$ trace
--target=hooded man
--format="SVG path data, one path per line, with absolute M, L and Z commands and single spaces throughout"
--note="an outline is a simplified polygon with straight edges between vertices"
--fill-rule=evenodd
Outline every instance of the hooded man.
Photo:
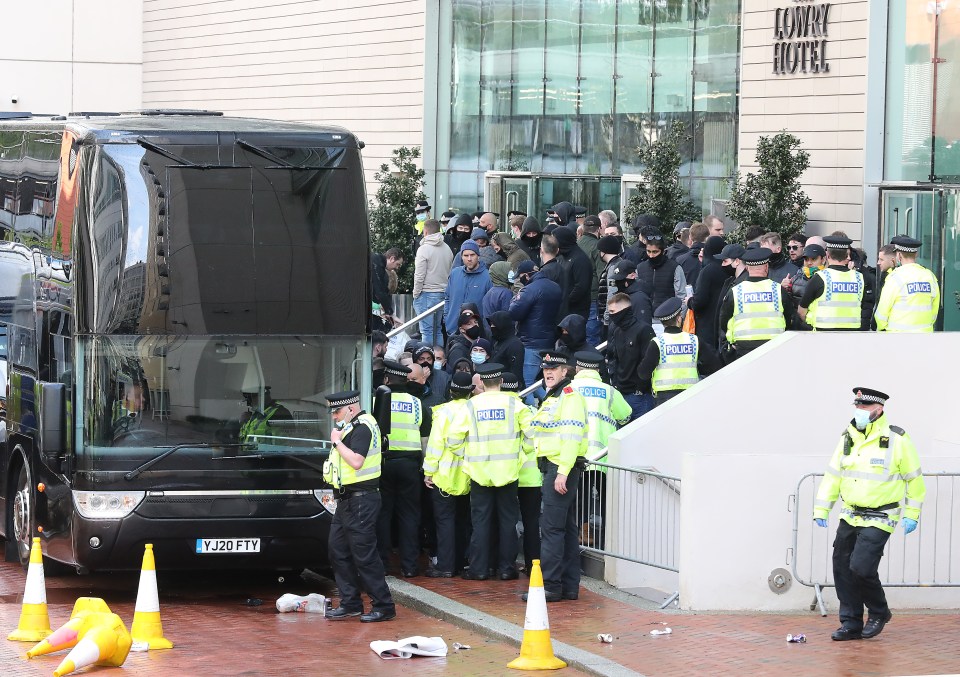
M 526 252 L 519 247 L 509 234 L 505 233 L 497 233 L 492 238 L 491 245 L 498 253 L 501 258 L 506 260 L 510 265 L 511 271 L 515 272 L 519 263 L 525 260 L 530 260 Z
M 718 315 L 724 284 L 729 278 L 718 257 L 725 247 L 725 240 L 719 236 L 709 236 L 704 244 L 703 253 L 702 268 L 697 277 L 694 296 L 689 299 L 688 305 L 694 312 L 697 338 L 704 344 L 716 350 L 718 343 Z
M 510 317 L 509 312 L 500 311 L 492 314 L 487 318 L 492 338 L 492 353 L 490 358 L 492 362 L 502 364 L 505 370 L 518 376 L 521 391 L 526 385 L 522 377 L 524 360 L 524 343 L 516 336 L 514 322 Z
M 461 246 L 460 254 L 463 261 L 463 265 L 453 268 L 450 273 L 444 299 L 444 322 L 448 335 L 454 334 L 458 328 L 457 320 L 460 314 L 460 308 L 463 303 L 470 303 L 481 304 L 484 296 L 492 285 L 487 267 L 479 258 L 479 248 L 475 241 L 466 241 Z
M 571 354 L 583 350 L 589 349 L 586 339 L 586 321 L 582 316 L 575 314 L 570 314 L 563 318 L 557 325 L 557 339 L 555 349 Z
M 591 288 L 595 288 L 593 284 L 594 274 L 594 266 L 587 254 L 577 245 L 575 230 L 565 226 L 561 226 L 554 231 L 553 235 L 557 240 L 564 282 L 562 286 L 566 294 L 568 311 L 582 316 L 585 320 L 589 318 L 591 297 Z
M 556 204 L 551 208 L 555 215 L 555 221 L 558 227 L 565 226 L 569 227 L 572 232 L 576 233 L 577 227 L 575 208 L 571 203 L 565 201 Z
M 513 297 L 512 286 L 510 279 L 510 263 L 501 260 L 494 263 L 490 267 L 490 277 L 493 286 L 486 292 L 481 304 L 481 313 L 484 318 L 488 318 L 495 312 L 508 310 Z
M 451 224 L 444 239 L 454 255 L 458 254 L 462 244 L 470 239 L 472 228 L 472 221 L 469 214 L 459 214 L 449 223 Z
M 540 255 L 540 246 L 543 234 L 540 224 L 534 216 L 527 216 L 523 222 L 521 235 L 517 242 L 519 248 L 526 253 L 535 266 L 539 267 L 541 262 Z

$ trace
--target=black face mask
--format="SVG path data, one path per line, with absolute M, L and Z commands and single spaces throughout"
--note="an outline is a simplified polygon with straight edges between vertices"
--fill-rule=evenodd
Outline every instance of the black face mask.
M 732 277 L 734 276 L 736 271 L 735 270 L 733 266 L 723 266 L 723 268 L 725 272 L 728 277 Z
M 408 382 L 406 388 L 407 386 L 407 392 L 415 396 L 421 396 L 425 391 L 425 385 L 420 383 L 414 382 Z
M 465 241 L 470 238 L 470 233 L 458 230 L 454 230 L 454 239 L 461 243 Z
M 618 326 L 622 326 L 629 322 L 633 317 L 633 308 L 628 308 L 615 313 L 610 314 L 611 321 Z
M 648 260 L 653 268 L 657 268 L 661 266 L 666 259 L 662 251 L 655 257 L 650 257 L 648 254 Z
M 617 280 L 615 283 L 618 292 L 625 293 L 633 281 L 629 279 L 623 280 Z
M 385 369 L 378 369 L 372 371 L 372 381 L 375 387 L 383 383 L 385 375 Z
M 475 340 L 480 337 L 481 333 L 480 327 L 475 325 L 471 327 L 466 330 L 465 335 L 472 340 Z
M 561 334 L 559 339 L 565 346 L 571 347 L 574 345 L 572 336 L 569 334 Z

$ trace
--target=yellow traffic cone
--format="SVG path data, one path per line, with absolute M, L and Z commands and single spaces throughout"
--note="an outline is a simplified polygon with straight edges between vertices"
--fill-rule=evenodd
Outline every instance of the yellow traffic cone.
M 53 673 L 54 677 L 61 677 L 91 664 L 117 667 L 123 664 L 129 653 L 132 643 L 131 637 L 120 617 L 112 613 L 103 613 L 91 612 L 85 615 L 91 622 L 92 627 L 84 633 L 77 644 L 64 659 Z
M 534 560 L 530 575 L 530 581 L 525 618 L 523 639 L 519 657 L 508 664 L 509 668 L 524 670 L 550 670 L 563 668 L 567 666 L 565 662 L 555 657 L 552 649 L 542 573 L 539 560 Z
M 135 643 L 147 643 L 150 649 L 166 649 L 173 648 L 173 643 L 164 638 L 160 614 L 155 562 L 152 544 L 146 544 L 145 548 L 133 622 L 131 628 L 131 634 Z
M 67 649 L 74 647 L 97 619 L 92 616 L 96 614 L 111 613 L 105 601 L 99 598 L 82 597 L 77 599 L 69 621 L 60 627 L 45 639 L 41 641 L 27 652 L 27 657 L 31 658 Z
M 8 636 L 8 640 L 18 641 L 37 642 L 51 634 L 46 598 L 41 546 L 39 537 L 34 537 L 31 550 L 21 614 L 17 629 Z

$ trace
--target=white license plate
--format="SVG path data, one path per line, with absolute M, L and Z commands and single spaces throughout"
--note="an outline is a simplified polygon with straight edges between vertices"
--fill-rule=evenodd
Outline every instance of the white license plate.
M 235 554 L 256 553 L 260 552 L 260 538 L 209 539 L 201 538 L 196 540 L 196 554 Z

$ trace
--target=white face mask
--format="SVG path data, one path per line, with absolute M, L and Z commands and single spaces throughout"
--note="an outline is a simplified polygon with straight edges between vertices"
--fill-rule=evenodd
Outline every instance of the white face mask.
M 421 212 L 416 214 L 416 218 L 418 222 L 425 222 L 427 218 L 427 214 L 425 212 Z
M 343 430 L 346 426 L 346 421 L 344 420 L 339 420 L 334 422 L 335 426 L 338 430 Z
M 870 422 L 871 415 L 871 411 L 855 408 L 853 414 L 853 421 L 858 430 L 864 430 Z

